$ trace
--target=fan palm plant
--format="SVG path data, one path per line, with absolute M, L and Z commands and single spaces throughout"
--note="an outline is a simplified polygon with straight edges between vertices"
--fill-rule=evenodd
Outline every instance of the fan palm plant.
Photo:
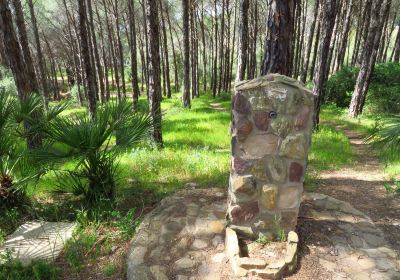
M 100 108 L 93 118 L 88 115 L 67 117 L 58 117 L 48 123 L 44 131 L 47 142 L 38 154 L 38 159 L 55 163 L 73 159 L 77 161 L 76 167 L 72 170 L 62 170 L 57 173 L 66 176 L 59 180 L 58 191 L 72 193 L 76 195 L 83 195 L 88 204 L 94 204 L 103 200 L 112 201 L 115 197 L 117 162 L 118 155 L 128 147 L 148 138 L 153 123 L 149 114 L 133 112 L 128 102 L 113 103 L 111 102 Z M 115 135 L 117 139 L 117 146 L 113 141 Z
M 26 149 L 21 149 L 18 144 L 23 138 L 27 138 L 26 135 L 38 135 L 46 122 L 51 120 L 62 111 L 65 105 L 60 105 L 53 107 L 46 113 L 42 114 L 40 119 L 30 117 L 32 113 L 39 110 L 42 105 L 40 96 L 34 95 L 30 96 L 22 100 L 18 99 L 14 96 L 8 94 L 4 91 L 0 91 L 0 96 L 0 205 L 3 207 L 10 207 L 15 206 L 25 201 L 25 186 L 34 179 L 38 179 L 43 172 L 31 164 L 29 154 Z M 21 129 L 22 125 L 25 128 Z
M 372 134 L 367 138 L 367 142 L 371 143 L 375 146 L 385 151 L 385 154 L 391 157 L 398 158 L 400 157 L 400 116 L 393 116 L 386 125 L 377 125 L 373 130 Z

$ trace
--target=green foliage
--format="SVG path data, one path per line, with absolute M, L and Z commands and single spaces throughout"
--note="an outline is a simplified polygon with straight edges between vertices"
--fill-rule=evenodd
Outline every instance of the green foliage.
M 17 90 L 14 79 L 10 70 L 0 65 L 0 70 L 4 78 L 0 79 L 0 92 L 2 91 L 8 95 L 15 96 L 17 96 Z
M 388 120 L 387 123 L 383 124 L 381 122 L 377 122 L 371 134 L 366 140 L 371 143 L 375 146 L 380 150 L 385 151 L 385 156 L 391 158 L 396 159 L 400 159 L 400 116 L 394 116 Z
M 84 265 L 84 261 L 87 256 L 95 260 L 99 253 L 99 247 L 95 246 L 96 245 L 97 237 L 96 233 L 95 228 L 86 228 L 85 230 L 81 230 L 68 241 L 64 249 L 65 253 L 66 259 L 70 268 L 77 273 L 83 269 Z
M 400 113 L 400 64 L 398 63 L 387 62 L 382 64 L 377 64 L 372 75 L 366 102 L 366 106 L 371 112 L 392 113 Z M 351 95 L 354 89 L 359 71 L 359 69 L 354 67 L 344 67 L 343 69 L 337 72 L 330 77 L 326 84 L 326 101 L 335 103 L 339 107 L 348 107 L 351 100 Z
M 140 223 L 140 222 L 141 221 L 136 218 L 136 209 L 132 208 L 124 215 L 123 215 L 118 211 L 114 211 L 113 210 L 112 215 L 116 220 L 114 223 L 117 228 L 118 228 L 123 239 L 127 240 L 131 238 L 137 227 Z
M 105 276 L 110 277 L 116 273 L 117 272 L 117 268 L 115 264 L 114 263 L 110 263 L 106 265 L 105 265 L 103 269 L 103 271 L 102 271 Z
M 326 101 L 335 103 L 339 107 L 346 107 L 350 104 L 352 91 L 354 90 L 355 85 L 357 77 L 359 70 L 358 68 L 350 67 L 343 67 L 341 70 L 332 75 L 329 79 L 326 84 Z
M 385 182 L 384 185 L 385 190 L 389 193 L 399 193 L 400 195 L 400 181 L 396 180 L 394 180 L 390 182 Z
M 60 269 L 51 264 L 49 264 L 44 261 L 36 261 L 32 262 L 29 266 L 23 266 L 19 260 L 12 259 L 9 251 L 4 254 L 0 255 L 0 280 L 56 280 L 60 278 Z
M 259 233 L 258 237 L 255 241 L 255 242 L 260 244 L 265 245 L 269 244 L 271 241 L 267 236 L 261 233 Z

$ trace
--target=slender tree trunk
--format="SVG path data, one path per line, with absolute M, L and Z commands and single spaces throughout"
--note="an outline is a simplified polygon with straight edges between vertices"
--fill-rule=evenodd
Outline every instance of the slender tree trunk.
M 249 34 L 249 22 L 248 24 L 249 19 L 248 12 L 249 12 L 250 0 L 240 0 L 240 16 L 239 23 L 240 21 L 239 30 L 239 42 L 238 57 L 236 77 L 236 81 L 240 81 L 244 80 L 245 75 L 246 71 L 248 52 Z
M 393 61 L 399 63 L 400 61 L 400 26 L 398 26 L 397 34 L 395 44 L 393 51 L 394 55 L 392 53 Z
M 25 26 L 21 4 L 18 0 L 13 0 L 14 8 L 16 15 L 16 21 L 19 33 L 21 48 L 18 42 L 12 19 L 11 11 L 6 0 L 0 0 L 0 39 L 3 43 L 4 53 L 7 58 L 7 61 L 12 71 L 19 97 L 21 100 L 33 93 L 38 92 L 39 88 L 37 82 L 35 73 L 33 68 L 33 64 L 27 65 L 28 61 L 32 62 L 28 45 Z M 26 122 L 24 125 L 27 132 L 27 145 L 29 149 L 33 149 L 39 147 L 42 143 L 40 135 L 30 132 L 30 126 Z M 33 112 L 31 116 L 33 119 L 40 117 L 40 111 L 38 112 Z
M 315 70 L 314 81 L 314 85 L 313 92 L 315 103 L 315 113 L 314 126 L 318 126 L 319 122 L 319 115 L 321 107 L 324 97 L 324 86 L 327 79 L 328 65 L 328 59 L 330 44 L 331 39 L 335 22 L 336 6 L 336 0 L 324 0 L 323 7 L 324 7 L 323 12 L 321 23 L 321 39 L 319 45 L 319 52 L 317 66 Z
M 349 116 L 354 118 L 361 114 L 364 100 L 368 90 L 370 78 L 373 70 L 376 56 L 376 48 L 375 50 L 376 43 L 380 43 L 375 39 L 379 35 L 380 39 L 380 33 L 382 28 L 380 26 L 381 4 L 383 8 L 390 3 L 390 0 L 384 0 L 384 4 L 379 0 L 373 0 L 371 11 L 371 20 L 369 26 L 369 30 L 368 35 L 364 42 L 363 49 L 361 64 L 359 73 L 354 91 L 352 97 L 349 109 Z
M 268 28 L 268 32 L 265 43 L 265 50 L 261 70 L 261 75 L 265 75 L 269 73 L 278 73 L 284 75 L 290 75 L 291 59 L 291 44 L 290 42 L 293 36 L 294 1 L 290 0 L 284 2 L 276 0 L 269 0 L 269 11 L 267 23 Z
M 80 35 L 84 65 L 85 69 L 87 88 L 89 107 L 89 112 L 92 118 L 95 116 L 96 110 L 96 96 L 95 85 L 94 72 L 91 66 L 90 60 L 90 56 L 88 42 L 87 26 L 88 26 L 86 6 L 86 1 L 79 1 L 79 17 Z
M 171 87 L 170 74 L 169 57 L 168 48 L 168 44 L 166 28 L 165 24 L 164 17 L 162 17 L 162 27 L 163 47 L 164 54 L 165 68 L 165 78 L 166 86 L 167 98 L 171 98 L 172 94 Z M 160 9 L 161 15 L 163 15 L 162 0 L 160 0 Z
M 353 5 L 353 0 L 349 0 L 348 4 L 347 11 L 345 18 L 343 33 L 342 39 L 340 44 L 338 48 L 338 55 L 336 69 L 335 71 L 339 71 L 343 65 L 347 47 L 349 34 L 351 25 L 351 19 L 354 3 Z
M 214 0 L 214 35 L 215 33 L 214 42 L 214 48 L 215 50 L 213 62 L 213 87 L 213 95 L 214 99 L 216 97 L 217 89 L 217 73 L 218 53 L 218 19 L 217 17 L 218 13 L 217 4 L 217 0 Z
M 117 40 L 118 48 L 119 52 L 120 68 L 121 75 L 122 89 L 122 94 L 125 99 L 126 99 L 126 91 L 125 72 L 124 67 L 125 65 L 124 60 L 123 47 L 121 39 L 120 30 L 119 12 L 118 11 L 119 4 L 118 0 L 115 0 L 114 14 L 115 20 Z
M 32 0 L 28 0 L 28 2 L 30 13 L 32 25 L 35 41 L 37 54 L 38 62 L 39 75 L 39 79 L 41 83 L 42 91 L 46 101 L 46 105 L 47 107 L 48 95 L 48 90 L 47 81 L 45 75 L 45 70 L 44 68 L 45 64 L 42 50 L 39 35 L 36 17 Z
M 314 10 L 314 14 L 312 22 L 311 21 L 310 32 L 308 38 L 307 48 L 304 61 L 302 73 L 301 77 L 301 81 L 306 84 L 307 79 L 307 75 L 309 67 L 309 61 L 312 47 L 314 38 L 315 25 L 318 18 L 319 4 L 319 0 L 316 0 L 315 3 Z M 318 45 L 317 43 L 319 42 L 316 42 L 317 46 Z
M 156 143 L 161 147 L 163 146 L 161 119 L 161 90 L 160 71 L 160 67 L 159 30 L 159 22 L 157 1 L 151 0 L 145 0 L 144 3 L 147 22 L 147 29 L 149 48 L 149 61 L 148 65 L 149 69 L 149 98 L 150 102 L 149 104 L 154 124 L 153 137 Z
M 133 95 L 132 93 L 133 102 L 133 106 L 136 110 L 137 106 L 140 93 L 138 82 L 137 63 L 137 50 L 136 31 L 136 27 L 134 11 L 134 4 L 133 0 L 127 0 L 128 4 L 128 11 L 130 30 L 130 36 L 131 44 L 130 42 L 131 56 L 131 80 Z
M 166 4 L 165 10 L 167 18 L 169 28 L 169 33 L 172 49 L 173 58 L 174 68 L 174 91 L 177 92 L 179 91 L 179 85 L 178 70 L 178 66 L 177 62 L 175 46 L 172 34 L 172 27 L 170 19 L 169 10 L 168 4 L 167 6 Z
M 190 60 L 189 49 L 190 49 L 189 45 L 190 43 L 189 38 L 190 34 L 189 25 L 189 8 L 192 1 L 186 0 L 182 0 L 183 14 L 183 31 L 184 35 L 183 40 L 183 53 L 184 51 L 183 59 L 184 63 L 183 84 L 183 94 L 182 99 L 184 108 L 191 108 L 190 93 Z
M 96 36 L 94 23 L 93 18 L 92 0 L 87 0 L 88 6 L 89 20 L 89 24 L 91 32 L 91 36 L 93 44 L 94 57 L 95 63 L 97 69 L 98 83 L 100 91 L 100 98 L 101 102 L 104 102 L 105 96 L 105 92 L 104 77 L 103 68 L 100 61 L 100 57 L 98 49 L 97 38 Z

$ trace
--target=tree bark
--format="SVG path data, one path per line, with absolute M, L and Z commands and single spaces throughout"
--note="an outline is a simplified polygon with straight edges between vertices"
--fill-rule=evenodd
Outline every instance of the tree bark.
M 315 25 L 318 17 L 319 5 L 319 0 L 316 0 L 315 2 L 313 19 L 311 23 L 309 36 L 308 37 L 307 50 L 306 50 L 301 79 L 302 83 L 306 83 L 307 79 L 307 75 L 309 66 L 309 61 L 314 37 Z
M 249 18 L 248 13 L 250 4 L 250 0 L 240 0 L 240 16 L 239 23 L 240 21 L 239 30 L 239 42 L 238 57 L 236 77 L 236 81 L 240 81 L 244 80 L 245 75 L 246 71 L 248 53 L 249 30 L 248 24 Z
M 163 146 L 161 119 L 162 118 L 161 111 L 161 92 L 160 69 L 159 28 L 159 22 L 157 0 L 145 0 L 145 11 L 147 22 L 147 29 L 149 48 L 149 60 L 148 64 L 149 72 L 149 90 L 150 110 L 154 124 L 153 137 L 156 143 L 161 147 Z
M 314 126 L 317 127 L 319 123 L 319 115 L 321 107 L 324 97 L 324 86 L 327 79 L 328 65 L 328 59 L 330 44 L 331 39 L 335 22 L 336 6 L 336 0 L 325 0 L 323 4 L 323 12 L 321 24 L 321 39 L 319 45 L 319 53 L 318 57 L 317 66 L 315 70 L 314 79 L 314 86 L 313 91 L 314 99 L 315 103 Z
M 369 30 L 368 35 L 364 42 L 363 49 L 361 64 L 359 73 L 354 91 L 352 97 L 349 109 L 349 116 L 354 118 L 361 114 L 363 107 L 363 102 L 367 93 L 369 87 L 370 77 L 372 73 L 374 66 L 376 55 L 376 45 L 379 44 L 379 40 L 376 39 L 380 34 L 382 27 L 380 16 L 381 16 L 381 4 L 384 9 L 389 2 L 390 5 L 390 0 L 384 0 L 382 4 L 380 0 L 373 0 L 371 11 L 371 20 L 369 26 Z
M 92 118 L 94 118 L 96 111 L 96 95 L 94 73 L 91 63 L 89 50 L 87 29 L 88 23 L 87 19 L 86 2 L 84 1 L 79 1 L 79 19 L 80 35 L 82 51 L 85 72 L 86 78 L 85 76 L 87 87 L 87 91 L 89 107 L 89 112 Z
M 184 66 L 183 81 L 183 94 L 182 99 L 184 108 L 191 108 L 190 91 L 190 57 L 189 52 L 190 48 L 189 43 L 190 45 L 189 35 L 190 37 L 189 22 L 189 6 L 191 1 L 187 0 L 182 0 L 183 14 L 183 62 Z
M 38 92 L 38 85 L 36 79 L 35 73 L 33 69 L 33 65 L 27 65 L 30 56 L 29 52 L 24 54 L 24 51 L 29 51 L 27 44 L 26 30 L 25 27 L 21 4 L 19 1 L 14 0 L 14 8 L 16 13 L 18 29 L 20 33 L 21 47 L 18 42 L 12 19 L 11 11 L 6 0 L 0 0 L 0 39 L 3 43 L 4 51 L 8 64 L 11 68 L 17 89 L 19 98 L 22 100 L 33 93 Z M 27 132 L 27 145 L 30 150 L 41 146 L 42 142 L 41 138 L 39 134 L 29 132 L 29 124 L 25 123 L 24 125 Z M 40 112 L 35 112 L 30 116 L 35 119 L 39 117 Z
M 35 41 L 38 61 L 39 77 L 41 84 L 43 96 L 44 96 L 46 101 L 46 105 L 47 107 L 48 95 L 48 87 L 44 69 L 45 65 L 43 54 L 40 41 L 36 17 L 32 0 L 28 0 L 28 4 L 29 6 L 32 25 Z
M 269 73 L 277 73 L 289 76 L 292 61 L 291 56 L 291 42 L 293 35 L 294 0 L 283 1 L 273 0 L 269 0 L 269 11 L 267 23 L 268 28 L 268 32 L 265 43 L 265 50 L 261 70 L 261 75 L 265 75 Z
M 133 0 L 127 0 L 128 2 L 129 19 L 130 31 L 130 38 L 131 44 L 130 42 L 131 56 L 131 80 L 133 95 L 132 93 L 133 102 L 133 106 L 136 110 L 137 106 L 140 93 L 138 82 L 137 63 L 137 50 L 136 31 L 136 27 L 134 11 L 134 5 Z

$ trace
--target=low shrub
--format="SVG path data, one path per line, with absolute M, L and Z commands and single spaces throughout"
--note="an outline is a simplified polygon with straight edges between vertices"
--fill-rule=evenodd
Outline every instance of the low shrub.
M 378 64 L 376 65 L 372 76 L 366 101 L 366 106 L 369 111 L 380 113 L 400 113 L 400 64 L 389 62 L 388 63 Z M 326 84 L 326 101 L 334 103 L 339 107 L 348 107 L 350 103 L 352 93 L 354 90 L 359 70 L 357 67 L 344 67 L 343 69 L 337 72 L 330 77 Z

